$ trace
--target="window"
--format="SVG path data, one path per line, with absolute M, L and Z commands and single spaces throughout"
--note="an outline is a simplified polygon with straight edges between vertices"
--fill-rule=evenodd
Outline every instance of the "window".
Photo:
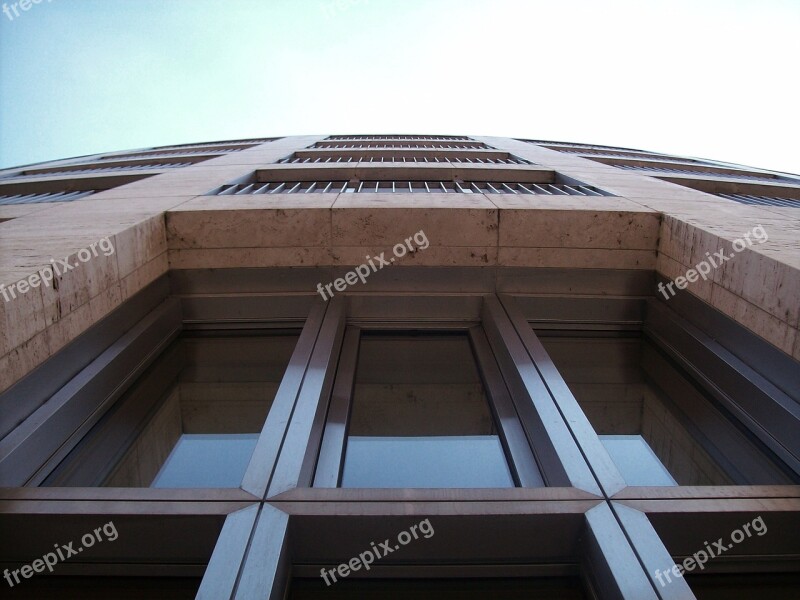
M 318 487 L 375 488 L 496 488 L 543 484 L 530 448 L 519 434 L 518 423 L 499 426 L 498 411 L 507 415 L 513 412 L 507 392 L 497 381 L 487 384 L 487 370 L 497 370 L 485 353 L 478 361 L 475 346 L 486 343 L 480 328 L 453 331 L 429 330 L 362 330 L 352 326 L 347 333 L 336 379 L 314 485 Z
M 266 335 L 201 334 L 185 335 L 169 347 L 46 481 L 46 485 L 179 488 L 206 487 L 239 487 L 297 339 L 295 332 L 290 330 Z
M 599 435 L 601 441 L 628 485 L 645 486 L 678 485 L 661 461 L 641 435 Z
M 399 334 L 370 332 L 361 337 L 341 487 L 510 487 L 514 484 L 475 363 L 466 334 Z
M 791 483 L 790 479 L 719 411 L 703 395 L 648 339 L 639 337 L 592 337 L 573 334 L 565 337 L 551 332 L 538 332 L 542 343 L 628 485 L 749 485 Z

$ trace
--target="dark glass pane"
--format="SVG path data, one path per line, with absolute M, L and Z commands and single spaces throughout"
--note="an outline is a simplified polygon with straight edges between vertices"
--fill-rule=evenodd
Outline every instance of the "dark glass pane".
M 721 412 L 715 410 L 707 397 L 647 339 L 636 337 L 595 337 L 559 336 L 540 332 L 540 339 L 623 476 L 629 485 L 732 485 L 742 478 L 753 484 L 791 483 L 774 463 L 755 445 L 742 436 L 735 424 Z M 669 472 L 669 478 L 661 471 L 661 464 Z
M 686 580 L 698 600 L 751 600 L 755 598 L 769 598 L 769 600 L 796 600 L 800 594 L 800 573 L 750 573 L 746 574 L 715 574 L 687 575 Z
M 321 578 L 292 580 L 288 600 L 309 600 L 319 598 L 334 600 L 406 600 L 410 599 L 419 600 L 489 600 L 582 600 L 587 598 L 578 577 L 542 577 L 538 578 L 523 577 L 519 578 L 411 579 L 342 579 L 327 587 Z
M 514 483 L 477 368 L 468 337 L 465 333 L 415 334 L 363 334 L 360 346 L 342 481 L 342 487 L 513 487 Z
M 80 443 L 47 481 L 46 485 L 179 488 L 192 487 L 238 487 L 240 483 L 298 338 L 295 331 L 267 335 L 259 334 L 182 336 L 155 361 Z
M 25 580 L 8 595 L 12 598 L 30 600 L 41 600 L 49 598 L 57 598 L 61 600 L 139 600 L 145 598 L 149 600 L 192 600 L 196 595 L 200 586 L 200 578 L 180 577 L 141 577 L 41 576 Z

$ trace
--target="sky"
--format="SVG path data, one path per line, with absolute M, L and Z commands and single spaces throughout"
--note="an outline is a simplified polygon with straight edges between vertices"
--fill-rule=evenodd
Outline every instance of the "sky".
M 0 167 L 149 146 L 286 135 L 392 133 L 483 135 L 604 144 L 711 159 L 800 174 L 800 94 L 800 0 L 481 0 L 35 0 L 23 11 L 24 0 L 0 2 Z

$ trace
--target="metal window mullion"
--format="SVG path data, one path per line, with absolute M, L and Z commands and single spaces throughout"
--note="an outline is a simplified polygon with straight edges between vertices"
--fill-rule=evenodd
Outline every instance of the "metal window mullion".
M 228 514 L 214 548 L 213 552 L 203 576 L 196 598 L 200 600 L 211 600 L 221 598 L 231 598 L 234 592 L 242 564 L 247 553 L 248 544 L 259 513 L 259 505 L 252 505 Z
M 509 464 L 518 485 L 522 487 L 543 487 L 545 483 L 523 429 L 518 415 L 494 358 L 483 328 L 475 326 L 468 330 L 476 361 L 478 365 L 500 436 L 508 456 Z
M 596 477 L 609 497 L 626 486 L 623 477 L 600 441 L 594 429 L 566 383 L 560 372 L 512 297 L 507 295 L 500 295 L 499 300 L 511 325 L 515 330 L 536 370 L 558 409 L 563 416 L 575 439 Z
M 286 597 L 291 577 L 291 567 L 289 543 L 289 514 L 268 504 L 260 506 L 256 523 L 248 542 L 247 552 L 238 575 L 233 596 L 216 595 L 196 596 L 201 600 L 212 600 L 228 597 L 234 600 L 250 600 L 254 598 L 269 600 L 278 600 Z
M 282 378 L 259 436 L 257 444 L 243 478 L 242 489 L 260 498 L 264 497 L 272 473 L 281 450 L 281 446 L 302 387 L 305 376 L 309 366 L 315 345 L 325 317 L 327 305 L 320 299 L 312 308 L 309 313 Z
M 314 477 L 313 487 L 334 488 L 339 486 L 343 469 L 349 417 L 352 406 L 353 389 L 357 364 L 361 331 L 359 327 L 348 327 L 345 334 L 334 384 L 327 418 L 322 438 L 321 447 Z
M 667 586 L 657 582 L 656 573 L 668 571 L 675 562 L 645 513 L 617 502 L 610 502 L 610 509 L 616 518 L 626 537 L 636 554 L 653 586 L 659 593 L 660 600 L 695 600 L 695 596 L 684 578 L 673 577 Z
M 268 496 L 273 496 L 297 487 L 309 486 L 312 481 L 331 390 L 334 380 L 335 370 L 344 334 L 345 325 L 346 299 L 341 296 L 336 296 L 329 301 L 323 322 L 286 432 L 278 459 L 268 490 Z
M 502 372 L 529 442 L 534 451 L 540 471 L 548 486 L 571 486 L 601 496 L 601 490 L 537 369 L 500 302 L 496 296 L 488 296 L 483 299 L 482 321 L 488 340 Z
M 585 568 L 593 574 L 593 581 L 600 598 L 614 598 L 620 600 L 658 600 L 664 596 L 658 595 L 650 574 L 646 573 L 638 557 L 607 503 L 602 503 L 585 512 L 586 531 L 584 545 L 584 560 L 589 563 Z M 678 596 L 687 600 L 691 600 L 695 597 L 689 591 L 689 595 Z M 658 586 L 662 589 L 666 586 Z

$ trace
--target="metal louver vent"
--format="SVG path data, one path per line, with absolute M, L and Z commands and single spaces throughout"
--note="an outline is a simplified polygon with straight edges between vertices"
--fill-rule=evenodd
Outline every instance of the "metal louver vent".
M 364 141 L 352 143 L 320 142 L 313 145 L 312 148 L 318 148 L 339 149 L 343 150 L 350 149 L 400 149 L 404 148 L 411 149 L 440 149 L 463 150 L 467 149 L 480 150 L 493 149 L 488 146 L 479 142 L 455 142 L 451 143 L 445 142 L 416 142 L 412 141 L 382 142 L 374 142 Z
M 755 195 L 743 194 L 736 194 L 718 193 L 717 196 L 743 204 L 750 205 L 777 206 L 793 208 L 800 208 L 800 199 L 795 199 Z
M 26 204 L 50 202 L 68 202 L 80 199 L 95 193 L 94 189 L 87 191 L 83 191 L 65 192 L 67 191 L 35 194 L 0 195 L 0 205 Z
M 457 163 L 480 164 L 532 164 L 531 162 L 514 156 L 506 158 L 455 157 L 439 156 L 432 156 L 428 157 L 396 155 L 392 156 L 369 157 L 349 156 L 305 157 L 289 157 L 279 160 L 279 164 L 311 164 L 334 163 L 383 163 L 387 162 L 418 163 Z
M 470 141 L 470 138 L 466 136 L 441 136 L 409 135 L 387 135 L 383 136 L 377 135 L 338 135 L 326 138 L 327 141 L 355 140 L 368 141 L 388 141 L 392 140 L 401 141 Z
M 275 182 L 226 185 L 214 195 L 250 195 L 288 193 L 452 193 L 475 194 L 511 194 L 589 196 L 605 196 L 610 195 L 592 186 L 539 183 L 462 182 L 447 181 L 367 181 L 357 182 L 335 181 Z
M 77 168 L 74 169 L 66 168 L 62 170 L 33 173 L 13 176 L 16 178 L 44 177 L 62 175 L 73 175 L 99 173 L 136 171 L 143 170 L 160 169 L 177 168 L 189 166 L 195 163 L 185 162 L 187 163 L 167 163 L 139 165 L 131 165 L 107 167 L 99 167 Z
M 714 171 L 710 169 L 706 170 L 679 169 L 675 168 L 653 167 L 648 167 L 633 165 L 615 165 L 617 168 L 632 171 L 647 172 L 669 174 L 682 174 L 698 176 L 710 176 L 726 178 L 741 179 L 777 181 L 783 180 L 794 181 L 788 178 L 784 178 L 777 176 L 772 176 L 768 174 L 760 175 L 745 173 L 740 174 L 720 172 Z M 796 183 L 800 183 L 799 179 Z

